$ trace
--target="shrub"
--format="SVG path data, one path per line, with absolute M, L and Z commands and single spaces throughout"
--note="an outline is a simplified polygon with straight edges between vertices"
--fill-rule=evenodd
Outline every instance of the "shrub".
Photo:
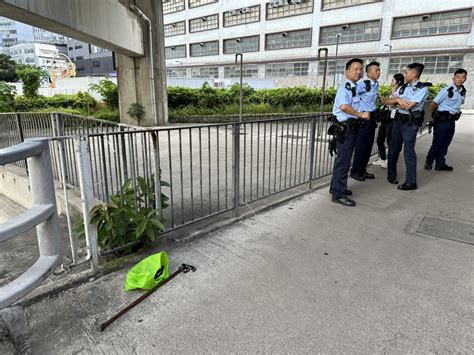
M 98 93 L 102 96 L 103 100 L 109 108 L 114 109 L 118 109 L 119 105 L 118 87 L 108 76 L 107 78 L 100 80 L 98 84 L 90 84 L 89 89 Z
M 137 184 L 134 188 L 131 183 L 131 179 L 127 179 L 119 192 L 112 196 L 108 202 L 101 202 L 91 208 L 90 215 L 90 223 L 97 226 L 99 247 L 103 248 L 107 248 L 110 244 L 113 248 L 125 245 L 134 241 L 141 241 L 145 243 L 150 243 L 154 242 L 157 234 L 165 230 L 163 222 L 157 215 L 157 211 L 153 208 L 155 204 L 155 188 L 154 174 L 147 180 L 142 177 L 137 177 Z M 82 223 L 74 229 L 79 238 L 85 240 L 84 224 Z M 161 196 L 161 208 L 164 209 L 168 207 L 168 197 L 162 193 Z M 170 185 L 162 180 L 161 186 L 168 186 Z
M 141 104 L 137 103 L 134 103 L 129 106 L 127 113 L 130 117 L 135 118 L 137 121 L 137 123 L 140 123 L 141 117 L 142 119 L 145 113 L 144 108 Z
M 14 102 L 15 91 L 14 87 L 5 83 L 5 82 L 0 81 L 0 112 L 9 112 L 13 110 L 15 101 Z
M 26 97 L 32 98 L 37 96 L 37 92 L 41 84 L 42 79 L 45 77 L 45 73 L 40 69 L 35 67 L 29 66 L 24 66 L 16 69 L 16 73 L 23 83 L 23 92 Z

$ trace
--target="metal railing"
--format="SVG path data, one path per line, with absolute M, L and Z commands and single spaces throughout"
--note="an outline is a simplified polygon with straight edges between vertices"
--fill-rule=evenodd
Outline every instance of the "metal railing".
M 146 195 L 141 199 L 136 193 L 134 205 L 138 208 L 154 204 L 163 220 L 167 231 L 232 210 L 237 214 L 239 207 L 306 184 L 311 188 L 311 183 L 332 173 L 333 157 L 329 156 L 327 131 L 330 124 L 326 114 L 301 115 L 286 118 L 237 123 L 166 127 L 150 129 L 137 129 L 94 120 L 90 121 L 68 115 L 45 115 L 38 123 L 26 125 L 28 132 L 51 132 L 50 139 L 55 176 L 67 186 L 78 189 L 87 184 L 89 205 L 84 208 L 84 215 L 96 201 L 108 202 L 112 196 L 120 192 L 127 179 L 134 191 L 145 185 Z M 87 145 L 87 154 L 78 154 L 78 137 Z M 105 254 L 117 248 L 114 244 L 100 251 Z M 166 197 L 168 207 L 162 209 L 162 192 Z M 91 170 L 84 177 L 80 174 L 88 164 Z M 11 118 L 4 126 L 15 130 Z M 10 139 L 19 139 L 18 131 L 14 131 Z M 372 153 L 378 153 L 375 142 Z M 156 181 L 167 182 L 163 185 L 153 183 Z
M 0 150 L 0 166 L 19 160 L 28 159 L 30 170 L 30 183 L 33 206 L 21 214 L 0 225 L 0 242 L 6 241 L 17 236 L 30 229 L 36 227 L 40 255 L 36 262 L 25 272 L 20 276 L 0 289 L 0 309 L 10 305 L 37 287 L 53 270 L 61 262 L 60 237 L 58 227 L 58 219 L 54 189 L 54 184 L 48 143 L 46 139 L 29 140 L 29 141 Z

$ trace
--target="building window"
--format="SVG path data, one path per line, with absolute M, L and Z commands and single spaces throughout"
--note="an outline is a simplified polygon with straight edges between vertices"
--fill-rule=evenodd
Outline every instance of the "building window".
M 393 18 L 392 38 L 398 38 L 418 36 L 427 36 L 440 34 L 444 34 L 468 32 L 471 18 L 471 9 L 466 9 L 460 10 L 412 16 L 407 17 Z
M 390 59 L 389 68 L 389 74 L 402 73 L 405 67 L 410 63 L 414 62 L 418 62 L 424 64 L 425 66 L 423 74 L 446 74 L 453 73 L 459 68 L 463 68 L 464 55 L 439 55 L 437 56 L 425 56 L 403 57 L 395 57 Z
M 378 2 L 383 1 L 381 0 L 322 0 L 322 9 L 324 10 L 350 6 Z
M 76 45 L 75 44 L 74 49 L 81 49 L 84 47 L 81 45 Z
M 218 2 L 218 0 L 189 0 L 189 8 L 197 7 L 200 6 L 212 3 Z
M 164 26 L 164 36 L 167 37 L 185 34 L 186 32 L 185 25 L 185 21 L 182 21 L 173 23 L 165 25 Z
M 185 8 L 185 0 L 163 0 L 163 13 L 164 15 L 184 10 Z
M 191 68 L 191 78 L 195 78 L 208 79 L 208 78 L 217 79 L 219 76 L 218 71 L 218 67 L 205 67 L 201 68 Z
M 68 47 L 68 50 L 73 50 L 73 47 Z
M 260 21 L 260 7 L 258 4 L 257 6 L 247 7 L 242 8 L 225 12 L 224 12 L 223 16 L 224 22 L 224 27 L 228 27 L 238 25 L 249 23 L 258 22 Z
M 337 60 L 337 68 L 335 64 L 335 60 L 328 60 L 328 65 L 326 74 L 329 75 L 339 74 L 343 75 L 345 72 L 345 65 L 347 61 L 347 59 Z M 318 62 L 318 75 L 322 76 L 324 72 L 324 62 L 319 61 L 321 62 Z
M 78 56 L 74 59 L 78 60 L 82 60 L 85 58 L 82 56 Z
M 209 56 L 214 55 L 218 55 L 219 53 L 219 42 L 217 41 L 212 41 L 208 42 L 204 42 L 192 44 L 190 44 L 190 56 L 193 57 Z
M 243 37 L 227 39 L 223 40 L 223 53 L 226 54 L 240 53 L 251 52 L 255 52 L 259 51 L 259 46 L 260 36 L 256 35 L 258 36 Z
M 302 30 L 290 31 L 270 34 L 267 34 L 265 40 L 265 49 L 268 50 L 285 49 L 303 47 L 307 47 L 311 46 L 311 29 L 306 29 Z
M 336 44 L 337 40 L 337 34 L 340 33 L 339 43 L 346 43 L 370 41 L 380 40 L 381 24 L 380 20 L 366 22 L 353 23 L 342 25 L 323 27 L 320 28 L 320 33 L 319 44 L 322 45 Z
M 242 76 L 245 78 L 257 78 L 258 76 L 258 65 L 244 65 L 243 68 Z M 224 67 L 224 78 L 240 78 L 240 67 L 239 65 L 235 65 L 233 66 L 228 66 Z
M 217 14 L 213 14 L 215 15 L 211 15 L 193 19 L 189 20 L 189 33 L 198 32 L 214 29 L 217 29 L 219 26 L 219 15 Z
M 313 0 L 290 0 L 290 2 L 287 0 L 274 0 L 266 3 L 266 19 L 268 20 L 285 17 L 297 15 L 307 14 L 313 12 Z
M 309 62 L 299 62 L 297 63 L 289 63 L 267 64 L 265 67 L 265 78 L 287 77 L 291 77 L 296 76 L 301 77 L 308 76 L 308 72 Z
M 186 78 L 187 76 L 187 69 L 185 68 L 167 68 L 166 71 L 166 76 L 169 78 Z
M 96 60 L 92 62 L 93 68 L 100 68 L 100 61 Z
M 186 46 L 184 45 L 179 45 L 177 46 L 173 46 L 165 47 L 165 58 L 167 59 L 182 58 L 186 58 Z

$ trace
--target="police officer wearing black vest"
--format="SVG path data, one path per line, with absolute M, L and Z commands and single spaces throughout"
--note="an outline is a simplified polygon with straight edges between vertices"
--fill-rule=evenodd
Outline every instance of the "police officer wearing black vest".
M 356 140 L 359 123 L 358 119 L 368 120 L 370 116 L 368 112 L 359 112 L 359 106 L 360 98 L 357 93 L 356 84 L 362 75 L 363 61 L 360 59 L 351 59 L 346 64 L 345 70 L 346 80 L 338 88 L 332 112 L 335 117 L 332 125 L 328 132 L 335 137 L 337 149 L 337 154 L 334 165 L 330 191 L 332 197 L 332 201 L 341 205 L 351 207 L 356 206 L 356 202 L 346 196 L 353 194 L 347 188 L 347 180 L 352 156 Z
M 375 131 L 377 126 L 376 121 L 376 104 L 379 85 L 377 81 L 380 76 L 380 64 L 374 60 L 366 66 L 366 77 L 357 81 L 357 92 L 360 97 L 360 111 L 370 112 L 370 119 L 366 121 L 361 119 L 355 146 L 352 167 L 350 175 L 354 180 L 363 181 L 367 179 L 373 179 L 376 177 L 367 171 L 367 166 L 370 158 L 375 137 Z
M 415 150 L 416 137 L 418 129 L 423 124 L 424 114 L 423 107 L 429 92 L 428 87 L 431 83 L 423 83 L 419 80 L 425 66 L 420 63 L 411 63 L 404 69 L 405 84 L 400 87 L 395 94 L 399 97 L 389 98 L 382 101 L 389 105 L 396 105 L 397 111 L 393 125 L 388 157 L 388 174 L 387 179 L 389 183 L 398 184 L 397 173 L 397 164 L 399 155 L 403 145 L 406 170 L 406 178 L 403 184 L 398 185 L 398 190 L 417 190 L 417 158 Z
M 434 99 L 431 104 L 432 114 L 433 119 L 432 124 L 434 129 L 432 145 L 426 158 L 425 169 L 431 170 L 433 162 L 436 162 L 435 170 L 440 171 L 453 171 L 453 167 L 446 164 L 445 157 L 455 132 L 455 122 L 461 117 L 460 106 L 464 104 L 466 94 L 466 90 L 463 85 L 467 78 L 467 71 L 463 69 L 459 69 L 455 71 L 452 84 L 442 89 Z

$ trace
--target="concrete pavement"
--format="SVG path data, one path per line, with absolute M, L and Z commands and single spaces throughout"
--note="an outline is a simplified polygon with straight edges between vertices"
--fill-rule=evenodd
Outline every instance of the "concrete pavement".
M 473 247 L 474 195 L 474 117 L 466 115 L 458 124 L 456 136 L 448 154 L 448 163 L 456 167 L 453 173 L 423 170 L 423 162 L 432 137 L 425 134 L 417 143 L 419 175 L 417 191 L 401 192 L 385 181 L 386 171 L 378 167 L 369 168 L 377 177 L 374 181 L 350 182 L 358 207 L 347 208 L 332 203 L 326 187 L 284 205 L 199 239 L 162 247 L 169 252 L 172 271 L 182 262 L 196 265 L 198 272 L 179 276 L 100 334 L 96 326 L 140 295 L 122 290 L 127 270 L 111 274 L 27 307 L 32 328 L 29 340 L 34 354 L 75 353 L 79 354 L 218 353 L 381 353 L 474 352 L 473 321 Z M 467 231 L 464 243 L 420 233 L 424 217 L 457 222 L 461 231 Z M 447 236 L 456 231 L 444 229 L 441 234 Z M 400 179 L 404 170 L 400 160 Z

